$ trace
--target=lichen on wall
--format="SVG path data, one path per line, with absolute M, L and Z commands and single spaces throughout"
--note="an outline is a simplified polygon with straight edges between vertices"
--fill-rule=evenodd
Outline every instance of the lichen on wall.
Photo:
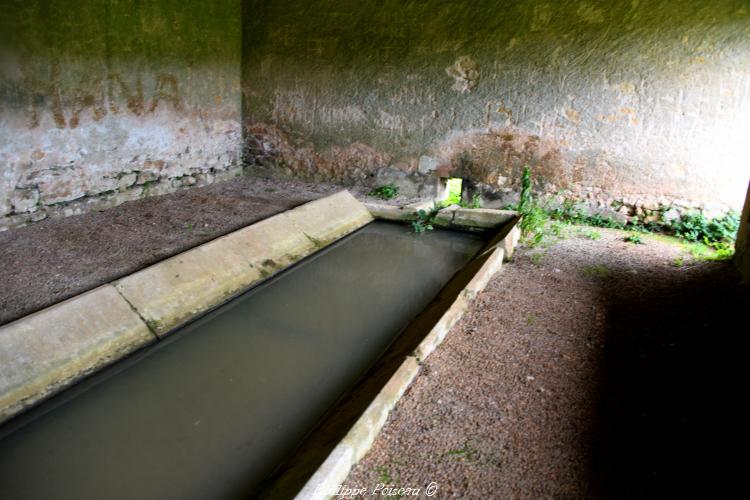
M 561 190 L 598 208 L 616 205 L 627 211 L 663 204 L 704 207 L 711 213 L 741 206 L 750 171 L 744 142 L 750 131 L 750 6 L 743 0 L 572 1 L 556 2 L 489 0 L 470 2 L 371 0 L 338 3 L 329 0 L 246 1 L 243 69 L 244 119 L 249 161 L 260 172 L 329 180 L 373 183 L 396 172 L 407 174 L 413 183 L 429 184 L 436 175 L 464 175 L 488 200 L 505 201 L 517 189 L 523 165 L 531 165 L 539 192 L 554 193 Z M 347 150 L 357 144 L 367 167 L 352 162 Z
M 3 1 L 0 23 L 0 230 L 49 217 L 71 215 L 185 187 L 209 183 L 241 173 L 241 1 L 211 2 L 164 0 L 158 2 L 33 0 L 24 2 Z

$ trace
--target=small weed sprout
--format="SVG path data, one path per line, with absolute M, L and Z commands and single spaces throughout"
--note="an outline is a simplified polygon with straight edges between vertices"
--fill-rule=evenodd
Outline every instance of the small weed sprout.
M 586 238 L 592 240 L 596 241 L 601 239 L 602 236 L 600 232 L 595 230 L 585 229 L 587 230 L 583 230 L 581 234 Z
M 552 219 L 565 222 L 571 224 L 585 225 L 599 227 L 618 229 L 623 229 L 625 225 L 609 217 L 603 216 L 599 214 L 590 215 L 573 200 L 565 199 L 560 206 L 550 211 L 549 215 Z
M 630 234 L 624 238 L 624 241 L 627 242 L 637 245 L 639 245 L 644 244 L 644 243 L 641 237 L 637 234 Z
M 386 185 L 380 186 L 370 191 L 369 196 L 379 198 L 385 200 L 389 200 L 395 198 L 398 194 L 399 188 L 393 184 Z
M 453 449 L 446 452 L 444 456 L 453 458 L 454 460 L 467 461 L 474 461 L 478 453 L 477 450 L 468 445 L 468 442 L 463 448 L 459 449 Z
M 606 266 L 600 265 L 594 265 L 592 266 L 587 266 L 583 267 L 582 272 L 585 276 L 592 278 L 608 278 L 610 274 L 610 270 Z
M 532 264 L 537 265 L 539 265 L 542 261 L 545 256 L 545 252 L 543 251 L 539 251 L 531 255 L 531 260 Z
M 393 484 L 393 479 L 388 470 L 385 466 L 375 467 L 375 470 L 378 474 L 378 479 L 380 483 L 387 484 Z

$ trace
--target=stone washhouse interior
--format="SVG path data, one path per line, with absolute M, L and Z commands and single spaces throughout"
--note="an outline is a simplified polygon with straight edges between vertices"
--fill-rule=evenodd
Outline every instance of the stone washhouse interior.
M 747 331 L 750 288 L 750 3 L 746 0 L 219 0 L 0 0 L 0 499 L 320 499 L 331 498 L 606 499 L 724 497 L 739 488 L 736 456 L 742 429 L 734 402 L 743 393 L 740 337 Z

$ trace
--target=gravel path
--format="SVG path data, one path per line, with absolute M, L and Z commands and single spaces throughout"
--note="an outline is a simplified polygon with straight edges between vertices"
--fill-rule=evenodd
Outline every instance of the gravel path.
M 240 177 L 232 180 L 126 203 L 108 210 L 59 219 L 47 220 L 28 226 L 0 233 L 0 324 L 8 322 L 136 271 L 163 259 L 290 208 L 344 189 L 341 185 L 270 180 L 248 177 Z M 355 196 L 366 200 L 368 188 L 349 188 Z M 392 203 L 407 203 L 415 200 L 398 197 Z
M 438 487 L 436 498 L 539 499 L 676 497 L 696 490 L 700 482 L 709 481 L 711 465 L 718 455 L 712 440 L 719 439 L 726 393 L 730 393 L 732 361 L 724 343 L 750 302 L 748 290 L 738 285 L 739 277 L 727 262 L 692 262 L 683 247 L 645 236 L 645 245 L 626 244 L 620 231 L 596 230 L 602 238 L 595 241 L 582 236 L 591 230 L 572 229 L 569 236 L 545 249 L 523 249 L 490 283 L 442 345 L 426 360 L 421 373 L 394 410 L 372 449 L 345 481 L 346 488 L 365 488 L 367 499 L 379 483 L 423 489 L 433 481 Z

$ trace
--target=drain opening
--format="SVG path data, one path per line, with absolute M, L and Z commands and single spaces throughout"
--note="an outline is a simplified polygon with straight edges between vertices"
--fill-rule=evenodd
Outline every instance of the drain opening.
M 442 201 L 447 205 L 459 204 L 462 200 L 463 186 L 463 178 L 445 178 L 445 189 Z

